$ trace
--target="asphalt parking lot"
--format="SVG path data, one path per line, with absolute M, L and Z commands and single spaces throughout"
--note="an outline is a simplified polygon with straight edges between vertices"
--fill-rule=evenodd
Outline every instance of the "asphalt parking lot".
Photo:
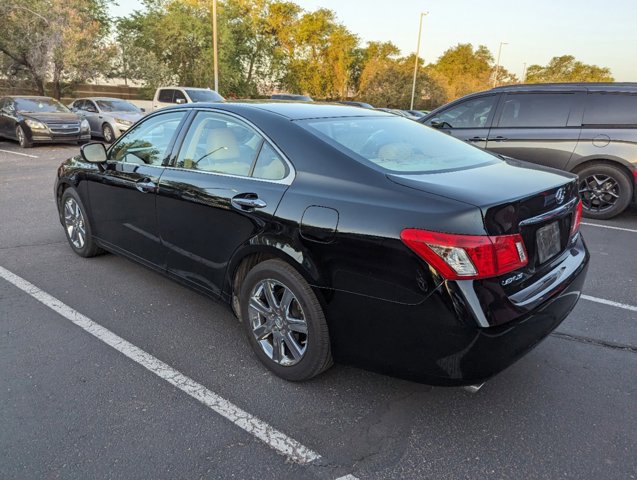
M 51 188 L 60 161 L 78 152 L 74 145 L 40 146 L 22 151 L 15 143 L 0 141 L 0 400 L 0 479 L 66 478 L 180 478 L 453 479 L 556 479 L 637 479 L 637 208 L 633 206 L 618 218 L 605 222 L 585 220 L 582 231 L 593 257 L 583 297 L 568 319 L 539 347 L 473 394 L 457 388 L 433 388 L 338 365 L 309 383 L 291 384 L 273 376 L 256 361 L 237 321 L 226 308 L 143 267 L 110 254 L 86 260 L 72 253 L 58 221 Z

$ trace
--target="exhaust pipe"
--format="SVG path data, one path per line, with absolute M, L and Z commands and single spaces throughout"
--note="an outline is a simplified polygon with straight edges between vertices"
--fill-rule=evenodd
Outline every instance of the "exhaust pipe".
M 478 392 L 482 387 L 485 383 L 486 382 L 482 382 L 484 383 L 478 384 L 463 386 L 462 389 L 472 394 L 474 394 Z

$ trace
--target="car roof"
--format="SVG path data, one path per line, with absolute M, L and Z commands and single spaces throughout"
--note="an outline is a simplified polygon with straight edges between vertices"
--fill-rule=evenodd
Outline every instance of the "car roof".
M 8 95 L 3 98 L 20 99 L 40 99 L 55 100 L 54 98 L 46 96 L 23 95 Z
M 89 100 L 98 101 L 103 100 L 110 101 L 114 100 L 121 101 L 125 101 L 130 103 L 130 101 L 125 99 L 114 97 L 82 97 L 75 100 Z
M 285 103 L 266 102 L 262 103 L 239 103 L 228 102 L 224 103 L 202 103 L 184 104 L 177 106 L 169 107 L 159 110 L 164 111 L 169 109 L 186 108 L 211 108 L 225 110 L 238 113 L 258 110 L 270 112 L 287 118 L 291 120 L 297 120 L 319 118 L 356 117 L 370 116 L 389 117 L 394 117 L 394 115 L 375 110 L 363 109 L 356 107 L 343 105 L 295 102 Z
M 509 85 L 497 87 L 489 90 L 493 92 L 503 91 L 501 92 L 536 91 L 542 90 L 545 91 L 585 91 L 620 92 L 632 92 L 637 93 L 637 82 L 573 82 L 571 83 L 545 83 L 531 84 Z
M 158 89 L 179 89 L 198 90 L 208 90 L 213 91 L 209 88 L 201 87 L 178 86 L 161 86 L 163 87 L 158 87 Z

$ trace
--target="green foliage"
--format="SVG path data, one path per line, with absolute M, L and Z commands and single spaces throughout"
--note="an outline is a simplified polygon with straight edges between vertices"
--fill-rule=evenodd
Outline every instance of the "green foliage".
M 71 89 L 74 85 L 96 77 L 108 69 L 113 48 L 105 39 L 109 33 L 110 21 L 107 12 L 107 0 L 9 0 L 0 4 L 0 16 L 2 23 L 0 30 L 0 51 L 12 60 L 14 70 L 30 80 L 40 94 L 44 94 L 48 78 L 52 79 L 52 95 L 59 99 L 65 89 Z
M 574 56 L 570 55 L 565 55 L 558 57 L 553 57 L 547 66 L 533 65 L 528 67 L 526 78 L 526 83 L 542 83 L 553 82 L 557 83 L 566 82 L 612 82 L 614 79 L 609 68 L 585 64 L 576 60 Z

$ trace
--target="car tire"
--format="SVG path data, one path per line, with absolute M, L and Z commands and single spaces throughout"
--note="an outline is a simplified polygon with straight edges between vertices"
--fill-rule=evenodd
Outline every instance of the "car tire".
M 241 287 L 240 298 L 241 317 L 249 342 L 260 361 L 270 370 L 280 377 L 290 381 L 301 381 L 310 379 L 328 369 L 332 364 L 330 341 L 328 328 L 322 307 L 315 293 L 306 281 L 293 267 L 281 260 L 275 259 L 265 261 L 255 266 L 247 275 Z
M 575 172 L 579 175 L 578 186 L 583 205 L 583 216 L 595 219 L 610 219 L 623 212 L 631 202 L 633 195 L 633 186 L 627 174 L 619 167 L 605 163 L 596 163 L 585 167 Z
M 104 124 L 102 127 L 102 134 L 105 142 L 110 144 L 111 143 L 115 140 L 115 133 L 112 127 L 108 124 Z
M 16 137 L 21 148 L 28 148 L 32 147 L 32 142 L 28 139 L 24 130 L 22 126 L 18 125 L 16 128 Z
M 98 255 L 105 252 L 101 248 L 97 246 L 92 236 L 92 230 L 84 207 L 76 191 L 71 188 L 67 188 L 64 192 L 60 201 L 60 215 L 67 239 L 74 252 L 80 256 L 88 258 Z

